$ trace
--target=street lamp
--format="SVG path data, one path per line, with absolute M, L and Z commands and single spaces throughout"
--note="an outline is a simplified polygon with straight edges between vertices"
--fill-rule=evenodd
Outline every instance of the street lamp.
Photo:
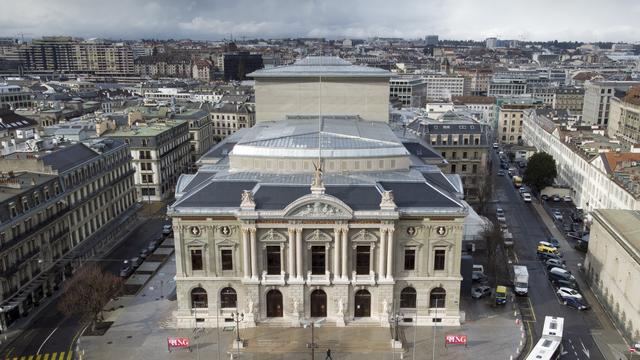
M 396 313 L 390 316 L 390 322 L 394 323 L 394 339 L 395 341 L 399 341 L 399 337 L 398 330 L 399 322 L 403 320 L 405 315 L 401 312 L 396 312 Z
M 236 353 L 238 357 L 239 355 L 239 351 L 242 344 L 243 347 L 243 342 L 241 338 L 240 339 L 239 328 L 239 323 L 244 320 L 244 313 L 243 313 L 236 312 L 231 314 L 231 315 L 233 319 L 236 323 L 236 341 L 235 339 L 236 347 Z
M 314 329 L 315 327 L 319 327 L 326 322 L 326 318 L 325 318 L 318 320 L 314 321 L 302 320 L 301 323 L 302 324 L 304 328 L 310 327 L 311 329 L 311 343 L 307 343 L 307 347 L 311 349 L 311 352 L 312 356 L 311 360 L 315 360 L 315 350 L 318 346 L 319 345 L 315 343 L 315 336 Z

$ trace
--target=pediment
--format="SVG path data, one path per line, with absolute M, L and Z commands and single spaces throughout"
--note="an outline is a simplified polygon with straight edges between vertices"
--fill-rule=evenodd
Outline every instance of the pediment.
M 353 210 L 347 205 L 339 199 L 329 195 L 306 195 L 289 204 L 285 209 L 285 217 L 292 218 L 332 218 L 347 219 L 351 218 L 353 214 Z
M 376 242 L 378 241 L 378 237 L 370 231 L 363 229 L 354 234 L 351 238 L 352 243 L 353 242 Z
M 188 239 L 185 241 L 185 245 L 192 246 L 192 247 L 203 246 L 207 246 L 207 242 L 202 240 L 203 239 L 195 238 L 193 239 Z
M 306 243 L 307 242 L 329 242 L 333 241 L 333 239 L 330 235 L 325 232 L 318 229 L 317 229 L 308 234 L 305 238 Z
M 280 232 L 273 229 L 270 229 L 260 236 L 260 241 L 263 242 L 286 242 L 287 240 L 286 236 Z

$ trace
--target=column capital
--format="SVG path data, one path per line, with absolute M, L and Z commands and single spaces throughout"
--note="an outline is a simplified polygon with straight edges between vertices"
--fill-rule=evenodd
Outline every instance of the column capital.
M 249 232 L 253 235 L 256 233 L 257 229 L 255 226 L 253 227 L 248 228 Z
M 295 229 L 296 234 L 301 234 L 303 230 L 304 229 L 300 226 L 297 226 L 293 229 Z
M 296 228 L 294 227 L 289 227 L 287 230 L 289 235 L 292 236 L 293 236 L 296 231 Z

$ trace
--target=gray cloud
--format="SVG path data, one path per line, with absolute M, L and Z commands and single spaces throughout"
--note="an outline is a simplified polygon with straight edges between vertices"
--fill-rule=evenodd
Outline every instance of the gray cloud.
M 423 37 L 428 34 L 439 34 L 441 38 L 470 39 L 483 39 L 491 35 L 507 39 L 538 40 L 635 41 L 640 40 L 640 27 L 636 26 L 640 13 L 640 3 L 635 0 L 612 0 L 604 1 L 582 0 L 544 0 L 530 1 L 494 0 L 489 2 L 473 0 L 408 0 L 400 1 L 378 0 L 170 0 L 141 1 L 137 0 L 23 0 L 19 1 L 0 0 L 0 36 L 16 36 L 22 32 L 28 37 L 38 37 L 44 35 L 65 35 L 132 39 L 145 38 L 185 38 L 218 40 L 232 36 L 260 37 L 265 38 L 297 36 L 354 37 L 388 36 L 411 38 Z

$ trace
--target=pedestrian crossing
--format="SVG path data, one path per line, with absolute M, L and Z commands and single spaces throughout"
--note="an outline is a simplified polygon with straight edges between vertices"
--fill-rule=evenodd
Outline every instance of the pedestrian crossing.
M 71 360 L 73 356 L 73 351 L 66 352 L 62 351 L 63 352 L 43 353 L 45 354 L 30 355 L 14 356 L 5 358 L 5 360 Z

